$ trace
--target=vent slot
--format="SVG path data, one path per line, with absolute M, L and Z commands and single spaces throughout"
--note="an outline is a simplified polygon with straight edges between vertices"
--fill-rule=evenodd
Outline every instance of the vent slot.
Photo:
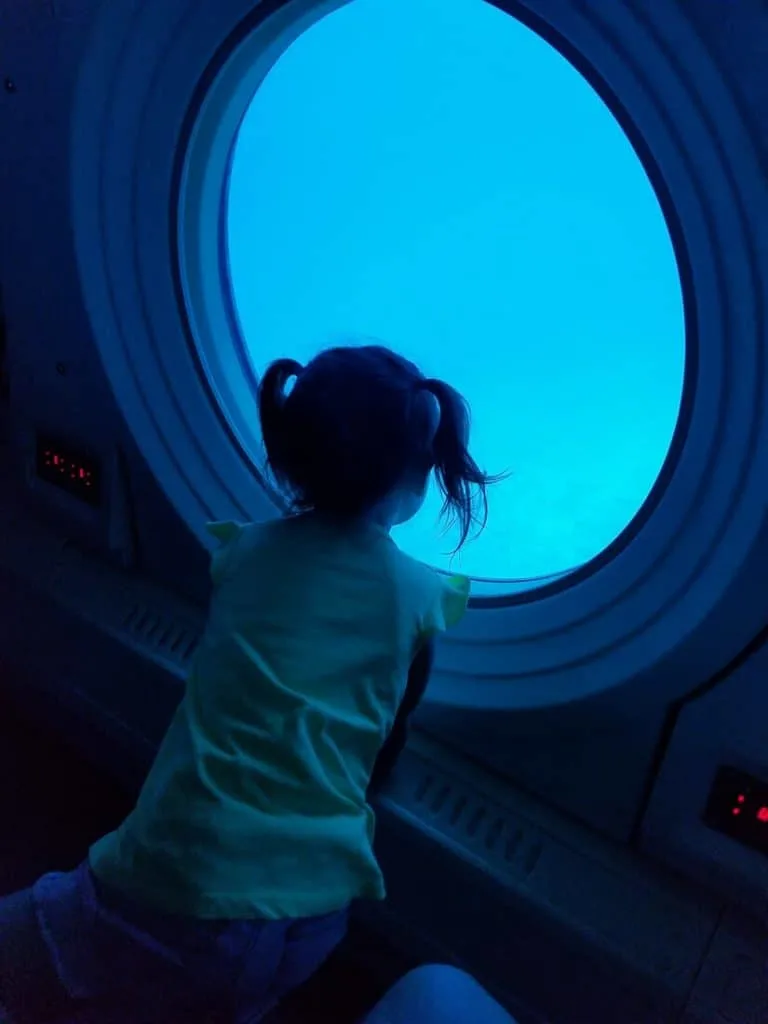
M 465 796 L 461 795 L 454 803 L 452 811 L 449 820 L 452 827 L 456 826 L 468 804 L 468 800 Z
M 487 816 L 486 808 L 482 806 L 475 810 L 466 827 L 466 834 L 473 839 L 476 837 L 482 823 Z
M 485 840 L 486 849 L 490 852 L 494 850 L 504 830 L 505 826 L 504 818 L 496 818 L 486 833 Z
M 422 780 L 417 789 L 415 795 L 415 800 L 417 804 L 422 804 L 433 785 L 433 777 L 427 774 Z
M 530 875 L 534 870 L 541 856 L 543 849 L 542 844 L 538 841 L 534 841 L 526 852 L 522 865 L 523 870 L 526 876 Z
M 434 814 L 438 814 L 441 811 L 450 795 L 450 787 L 444 784 L 438 791 L 431 803 L 431 809 Z
M 511 832 L 506 841 L 504 847 L 503 857 L 505 861 L 512 862 L 516 859 L 523 838 L 523 834 L 521 828 L 514 828 Z

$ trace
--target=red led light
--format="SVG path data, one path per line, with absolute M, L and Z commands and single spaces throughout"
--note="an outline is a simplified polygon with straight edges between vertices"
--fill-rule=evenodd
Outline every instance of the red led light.
M 763 806 L 758 810 L 757 815 L 758 820 L 762 822 L 768 822 L 768 807 Z
M 99 469 L 85 457 L 81 459 L 76 453 L 69 453 L 66 448 L 50 447 L 43 439 L 38 439 L 37 458 L 37 471 L 43 481 L 63 489 L 93 505 L 100 489 Z
M 745 801 L 745 796 L 740 794 L 737 798 L 738 802 L 740 803 L 744 803 Z
M 734 816 L 738 816 L 741 812 L 740 808 L 737 807 L 732 809 L 732 813 Z

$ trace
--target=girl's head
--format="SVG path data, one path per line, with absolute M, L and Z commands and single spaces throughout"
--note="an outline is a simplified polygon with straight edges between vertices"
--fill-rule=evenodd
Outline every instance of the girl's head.
M 414 516 L 423 501 L 430 472 L 434 471 L 445 500 L 442 511 L 458 519 L 462 546 L 474 522 L 484 527 L 487 517 L 486 486 L 495 480 L 481 471 L 468 452 L 470 416 L 467 404 L 460 394 L 443 381 L 425 378 L 415 365 L 382 346 L 338 347 L 323 351 L 303 367 L 292 359 L 280 359 L 270 365 L 261 379 L 258 398 L 262 431 L 269 467 L 296 512 L 310 510 L 349 520 L 385 512 L 391 526 Z M 293 388 L 286 392 L 289 379 L 296 378 Z

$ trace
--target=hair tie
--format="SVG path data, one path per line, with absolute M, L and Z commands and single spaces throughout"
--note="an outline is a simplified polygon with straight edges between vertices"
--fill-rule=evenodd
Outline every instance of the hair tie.
M 293 378 L 298 379 L 303 372 L 304 368 L 298 361 L 287 358 L 281 364 L 282 373 L 281 378 L 282 382 L 279 388 L 280 404 L 284 404 L 295 386 L 295 382 L 290 388 L 288 387 L 289 381 Z

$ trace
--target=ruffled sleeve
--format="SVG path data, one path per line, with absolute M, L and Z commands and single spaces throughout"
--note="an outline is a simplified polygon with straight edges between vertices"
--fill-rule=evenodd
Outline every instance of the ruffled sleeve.
M 237 548 L 244 529 L 242 524 L 230 521 L 206 523 L 206 531 L 219 541 L 221 546 L 212 554 L 211 569 L 211 574 L 214 584 L 218 584 L 226 574 L 232 565 Z
M 446 576 L 441 574 L 436 574 L 437 586 L 433 600 L 422 625 L 422 634 L 428 636 L 445 631 L 455 626 L 463 617 L 467 608 L 470 594 L 471 582 L 469 578 L 461 575 Z

